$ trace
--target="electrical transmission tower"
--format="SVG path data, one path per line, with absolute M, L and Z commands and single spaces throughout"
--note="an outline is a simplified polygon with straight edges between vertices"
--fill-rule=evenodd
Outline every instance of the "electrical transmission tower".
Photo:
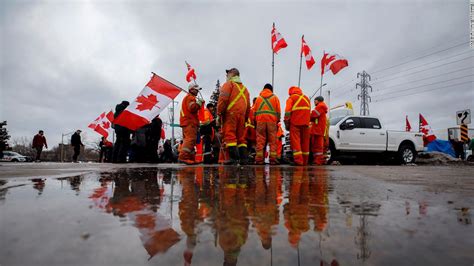
M 360 115 L 367 116 L 369 115 L 369 102 L 371 102 L 371 98 L 368 93 L 368 87 L 372 93 L 372 88 L 369 84 L 368 81 L 372 80 L 371 79 L 371 77 L 365 70 L 361 73 L 357 73 L 357 78 L 361 77 L 361 82 L 356 84 L 356 90 L 358 86 L 361 88 L 361 92 L 358 96 L 358 100 L 362 100 L 361 101 Z

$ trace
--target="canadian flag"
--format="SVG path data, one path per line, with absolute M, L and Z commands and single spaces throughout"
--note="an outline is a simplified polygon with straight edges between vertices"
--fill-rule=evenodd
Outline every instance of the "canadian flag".
M 182 91 L 182 89 L 159 76 L 153 73 L 152 78 L 132 103 L 115 119 L 114 124 L 120 125 L 128 128 L 132 130 L 135 130 L 149 123 Z
M 342 69 L 348 66 L 348 61 L 345 59 L 336 54 L 332 55 L 325 53 L 324 54 L 321 60 L 321 75 L 322 75 L 330 69 L 335 76 L 341 69 Z
M 164 128 L 161 128 L 161 139 L 164 140 L 166 139 L 166 133 Z
M 410 123 L 408 119 L 408 116 L 406 116 L 406 126 L 405 130 L 408 132 L 412 131 L 411 130 L 411 126 Z
M 287 44 L 285 40 L 280 33 L 276 30 L 275 25 L 275 23 L 273 23 L 273 27 L 271 33 L 271 37 L 272 47 L 273 53 L 277 53 L 280 49 L 288 47 L 287 46 Z
M 192 68 L 190 64 L 185 61 L 187 68 L 188 71 L 186 76 L 186 80 L 188 83 L 192 81 L 190 80 L 195 80 L 196 78 L 196 76 L 194 68 Z
M 419 131 L 423 133 L 423 138 L 425 145 L 437 139 L 436 138 L 436 137 L 430 126 L 423 116 L 420 113 L 419 116 Z
M 300 54 L 304 54 L 306 62 L 307 68 L 309 71 L 315 63 L 315 61 L 312 55 L 310 47 L 307 44 L 304 39 L 304 36 L 302 36 L 302 43 L 301 50 Z
M 88 127 L 92 129 L 107 139 L 110 134 L 111 129 L 112 131 L 111 124 L 113 123 L 114 119 L 114 115 L 112 111 L 110 111 L 107 113 L 103 112 L 100 116 L 95 119 Z

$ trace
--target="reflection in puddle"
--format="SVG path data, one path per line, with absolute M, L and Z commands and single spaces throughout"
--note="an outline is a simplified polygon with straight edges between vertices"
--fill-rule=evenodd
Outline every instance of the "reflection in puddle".
M 144 261 L 137 258 L 136 264 L 145 264 L 154 260 L 170 265 L 184 264 L 189 265 L 261 265 L 265 264 L 286 265 L 323 265 L 360 264 L 370 260 L 372 264 L 387 263 L 404 263 L 402 254 L 421 251 L 436 256 L 429 248 L 418 245 L 414 239 L 419 236 L 428 237 L 418 232 L 419 227 L 439 228 L 441 224 L 450 228 L 449 233 L 440 230 L 433 238 L 445 237 L 472 232 L 471 221 L 469 207 L 456 210 L 457 223 L 450 223 L 445 220 L 431 220 L 427 209 L 434 201 L 401 199 L 383 200 L 385 194 L 372 192 L 370 197 L 356 190 L 353 184 L 332 179 L 324 168 L 245 167 L 214 167 L 187 167 L 176 169 L 127 169 L 114 173 L 106 173 L 93 177 L 84 175 L 54 179 L 31 179 L 30 184 L 39 199 L 48 202 L 48 196 L 54 194 L 56 203 L 58 197 L 72 197 L 63 194 L 64 190 L 74 191 L 74 198 L 67 198 L 79 204 L 85 199 L 90 209 L 83 217 L 94 217 L 100 222 L 106 219 L 98 213 L 106 214 L 122 226 L 136 228 L 136 238 L 148 255 Z M 13 188 L 19 184 L 2 181 L 0 189 L 0 206 L 10 206 L 9 202 L 20 201 Z M 435 260 L 414 258 L 411 262 L 425 264 Z M 94 247 L 96 237 L 87 235 L 84 240 Z M 418 206 L 418 215 L 411 220 L 412 205 Z M 440 215 L 439 207 L 433 207 L 434 215 Z M 14 265 L 16 252 L 9 250 Z M 463 262 L 470 255 L 466 254 L 457 258 Z M 133 249 L 135 240 L 129 239 L 129 248 Z M 111 225 L 110 229 L 117 233 L 116 226 Z M 59 240 L 67 243 L 71 239 L 63 238 Z M 399 246 L 409 243 L 402 251 Z M 30 205 L 34 200 L 23 202 Z M 53 191 L 61 191 L 59 196 Z M 420 224 L 420 218 L 426 219 Z M 5 219 L 8 223 L 12 217 Z

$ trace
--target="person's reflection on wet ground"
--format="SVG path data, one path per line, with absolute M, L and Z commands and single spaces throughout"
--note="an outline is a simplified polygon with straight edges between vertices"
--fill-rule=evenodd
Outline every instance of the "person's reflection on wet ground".
M 196 233 L 196 227 L 200 221 L 198 206 L 198 194 L 199 188 L 195 178 L 196 176 L 196 168 L 180 168 L 177 174 L 178 180 L 181 184 L 182 188 L 181 199 L 179 203 L 179 216 L 181 223 L 181 229 L 186 235 L 186 248 L 183 254 L 185 265 L 191 265 L 194 249 L 196 245 L 197 234 Z
M 309 207 L 310 219 L 313 219 L 314 223 L 314 231 L 321 232 L 325 229 L 328 223 L 328 219 L 327 215 L 329 211 L 329 203 L 328 186 L 327 182 L 328 176 L 327 170 L 324 168 L 315 168 L 309 171 L 309 176 L 310 180 L 309 185 L 309 193 L 310 197 L 309 202 Z
M 157 179 L 158 173 L 157 169 L 143 171 L 137 171 L 127 170 L 118 172 L 112 175 L 114 186 L 113 194 L 109 200 L 105 194 L 108 190 L 107 183 L 110 178 L 101 179 L 101 188 L 95 189 L 93 195 L 89 198 L 96 199 L 100 199 L 101 204 L 95 206 L 104 209 L 107 213 L 111 213 L 115 216 L 120 217 L 122 222 L 126 222 L 135 227 L 139 230 L 139 236 L 143 246 L 149 255 L 149 259 L 153 258 L 156 254 L 165 252 L 180 240 L 179 234 L 172 228 L 169 220 L 157 212 L 161 201 L 162 193 Z M 106 185 L 106 189 L 102 189 L 104 185 Z M 105 204 L 102 203 L 107 200 Z
M 271 248 L 272 244 L 272 236 L 273 234 L 272 227 L 278 225 L 279 221 L 279 215 L 277 199 L 277 180 L 279 176 L 276 172 L 279 168 L 272 169 L 270 173 L 270 167 L 258 167 L 251 170 L 255 173 L 255 176 L 250 176 L 249 186 L 247 192 L 247 210 L 253 225 L 255 227 L 263 248 L 267 250 Z
M 75 191 L 76 193 L 74 194 L 79 195 L 80 191 L 80 186 L 82 182 L 84 177 L 81 175 L 77 175 L 79 176 L 65 177 L 57 178 L 57 180 L 62 181 L 67 181 L 70 185 L 71 190 Z
M 309 230 L 309 179 L 306 167 L 295 167 L 294 171 L 291 172 L 289 180 L 288 197 L 288 203 L 285 204 L 283 212 L 285 220 L 285 226 L 288 231 L 288 240 L 291 246 L 297 248 L 302 234 Z
M 224 252 L 224 265 L 237 265 L 237 261 L 242 247 L 248 239 L 248 229 L 249 225 L 248 214 L 244 204 L 248 173 L 248 168 L 243 169 L 232 167 L 227 167 L 219 166 L 219 204 L 216 224 L 219 237 L 219 245 Z
M 37 190 L 38 192 L 38 196 L 42 194 L 45 186 L 45 179 L 37 178 L 32 179 L 31 180 L 33 183 L 33 188 Z

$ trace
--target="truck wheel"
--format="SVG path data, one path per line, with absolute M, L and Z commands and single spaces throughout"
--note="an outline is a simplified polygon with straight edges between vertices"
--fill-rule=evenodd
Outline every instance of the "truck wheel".
M 399 148 L 398 155 L 398 156 L 400 163 L 405 164 L 407 164 L 414 163 L 416 158 L 416 152 L 412 146 L 410 145 L 403 145 Z
M 336 153 L 334 145 L 331 143 L 330 142 L 329 148 L 327 152 L 327 164 L 329 165 L 334 161 Z

